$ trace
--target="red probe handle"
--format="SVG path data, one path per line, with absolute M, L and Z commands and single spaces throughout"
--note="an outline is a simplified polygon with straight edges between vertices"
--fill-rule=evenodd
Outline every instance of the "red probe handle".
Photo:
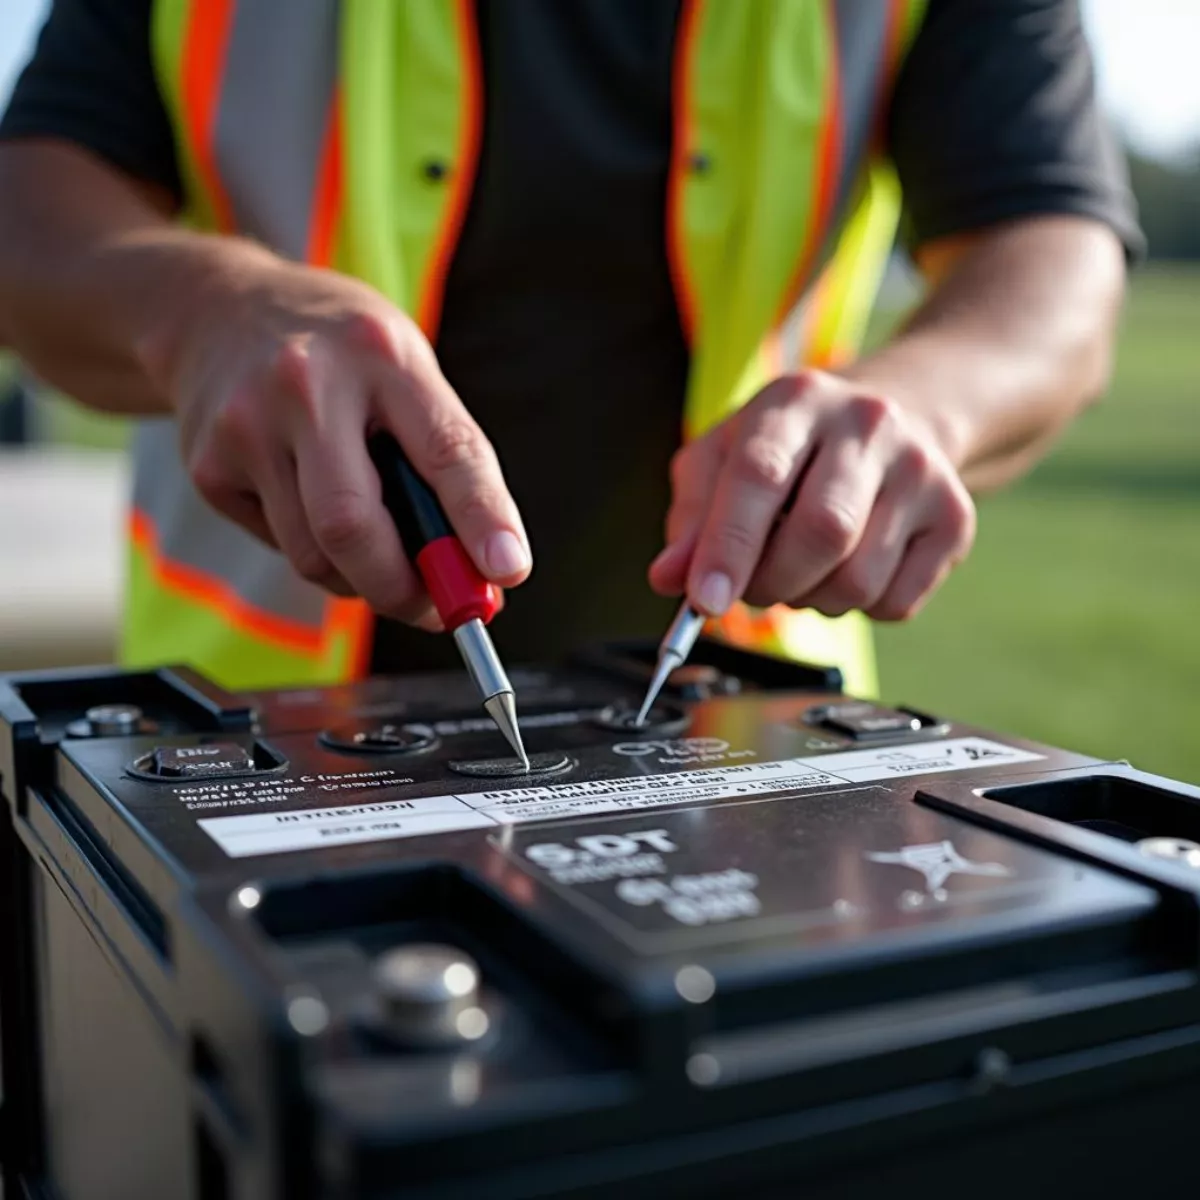
M 480 574 L 456 536 L 443 536 L 427 543 L 415 556 L 415 563 L 444 625 L 450 632 L 473 618 L 488 624 L 500 607 L 500 593 L 498 588 Z
M 474 618 L 488 624 L 500 607 L 500 590 L 481 575 L 457 538 L 436 494 L 413 468 L 394 436 L 381 430 L 370 435 L 367 448 L 380 477 L 382 502 L 394 521 L 404 547 L 413 560 L 446 629 L 452 631 Z

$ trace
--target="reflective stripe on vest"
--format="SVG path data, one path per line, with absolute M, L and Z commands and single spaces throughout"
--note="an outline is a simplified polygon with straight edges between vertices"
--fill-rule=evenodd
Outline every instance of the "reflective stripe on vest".
M 674 70 L 674 132 L 666 214 L 671 272 L 692 357 L 685 411 L 686 434 L 694 435 L 736 410 L 774 371 L 840 362 L 856 346 L 894 234 L 899 200 L 873 138 L 892 75 L 916 24 L 920 0 L 762 0 L 752 3 L 683 0 Z M 272 0 L 155 0 L 153 41 L 160 84 L 176 131 L 190 223 L 200 228 L 246 232 L 294 259 L 336 266 L 376 286 L 436 337 L 445 279 L 474 182 L 482 124 L 482 86 L 473 0 L 290 0 L 285 20 Z M 358 602 L 330 601 L 293 575 L 283 559 L 205 510 L 188 482 L 170 436 L 151 427 L 138 441 L 138 512 L 125 647 L 130 662 L 183 658 L 231 686 L 340 681 L 362 668 L 370 620 Z M 835 621 L 783 609 L 730 615 L 723 635 L 841 665 L 853 689 L 869 693 L 874 683 L 866 621 L 856 614 Z M 204 588 L 180 589 L 180 578 L 206 580 Z M 221 651 L 222 625 L 237 653 Z

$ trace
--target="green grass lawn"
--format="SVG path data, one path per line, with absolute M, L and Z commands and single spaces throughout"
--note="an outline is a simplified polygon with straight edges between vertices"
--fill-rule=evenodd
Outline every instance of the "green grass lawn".
M 1146 269 L 1135 278 L 1123 328 L 1114 380 L 1108 396 L 1078 422 L 1053 455 L 1022 483 L 981 503 L 978 540 L 972 556 L 919 617 L 909 625 L 880 627 L 878 637 L 883 692 L 891 699 L 1102 757 L 1127 758 L 1141 768 L 1200 782 L 1200 270 Z

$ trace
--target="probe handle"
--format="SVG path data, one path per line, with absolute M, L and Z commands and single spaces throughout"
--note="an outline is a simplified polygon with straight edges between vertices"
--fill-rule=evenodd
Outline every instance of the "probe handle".
M 500 607 L 500 591 L 478 571 L 450 524 L 435 493 L 415 471 L 395 438 L 390 433 L 379 431 L 368 437 L 368 451 L 380 478 L 383 503 L 394 522 L 406 552 L 414 563 L 447 630 L 452 631 L 474 618 L 487 625 Z

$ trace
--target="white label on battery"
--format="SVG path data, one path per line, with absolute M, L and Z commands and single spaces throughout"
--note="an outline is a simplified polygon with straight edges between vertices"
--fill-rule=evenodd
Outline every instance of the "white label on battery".
M 980 738 L 967 737 L 820 755 L 815 757 L 611 779 L 378 802 L 364 805 L 210 818 L 197 822 L 232 857 L 278 853 L 329 845 L 384 840 L 503 825 L 811 789 L 901 777 L 1038 761 L 1043 755 Z
M 826 754 L 802 761 L 830 772 L 850 782 L 869 782 L 915 774 L 935 773 L 1039 761 L 1044 755 L 977 737 L 964 737 L 897 746 L 881 746 L 877 748 Z
M 471 828 L 493 826 L 492 821 L 474 812 L 452 795 L 351 806 L 201 819 L 198 823 L 232 858 L 308 849 L 316 847 L 401 838 Z
M 696 803 L 783 791 L 835 786 L 842 782 L 838 777 L 789 761 L 677 773 L 621 780 L 598 781 L 582 785 L 524 789 L 519 797 L 490 792 L 491 802 L 478 808 L 500 823 L 517 823 L 641 809 L 669 804 Z M 476 804 L 479 796 L 466 796 L 462 798 Z
M 663 797 L 662 803 L 673 803 L 673 794 L 681 790 L 698 791 L 720 788 L 723 795 L 734 795 L 746 791 L 764 792 L 774 788 L 819 786 L 805 781 L 809 775 L 820 775 L 823 782 L 829 778 L 820 768 L 808 767 L 793 760 L 763 763 L 749 763 L 710 768 L 591 781 L 528 787 L 513 787 L 462 795 L 462 799 L 474 809 L 521 811 L 530 803 L 549 801 L 560 803 L 601 799 L 644 799 L 653 803 L 656 797 Z

